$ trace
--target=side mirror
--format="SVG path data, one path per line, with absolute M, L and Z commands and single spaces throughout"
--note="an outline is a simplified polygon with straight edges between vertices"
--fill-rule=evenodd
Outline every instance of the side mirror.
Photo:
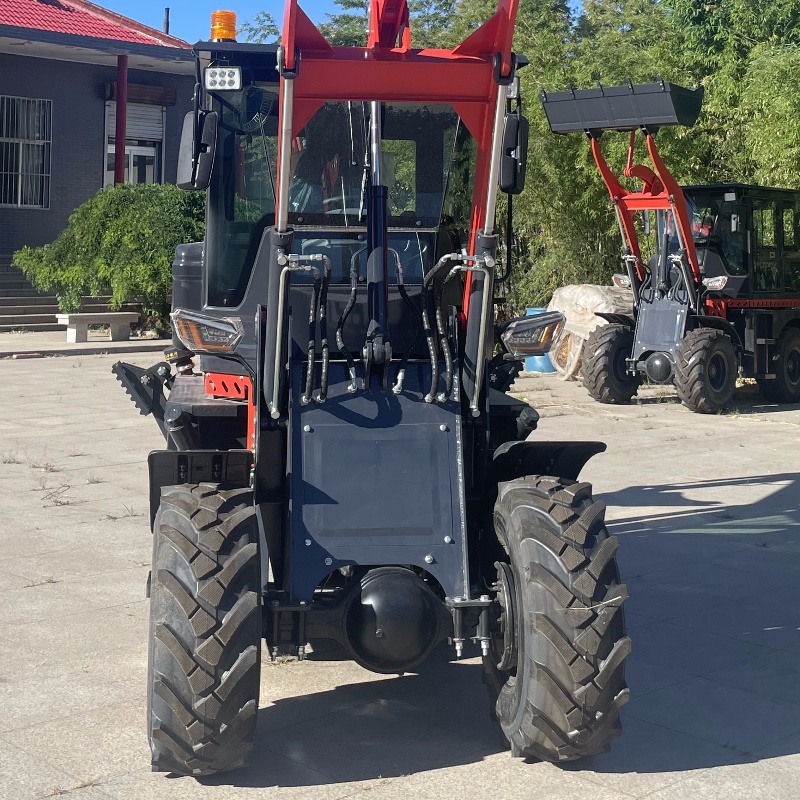
M 197 116 L 191 111 L 185 116 L 182 131 L 178 161 L 176 185 L 181 189 L 191 191 L 205 190 L 209 184 L 215 156 L 218 116 L 216 112 L 201 112 Z
M 524 188 L 526 173 L 527 155 L 529 132 L 529 124 L 527 118 L 518 113 L 511 113 L 506 115 L 503 139 L 503 152 L 501 157 L 499 189 L 508 194 L 520 194 Z
M 735 233 L 739 232 L 741 228 L 741 224 L 740 215 L 737 213 L 733 213 L 731 216 L 731 232 Z

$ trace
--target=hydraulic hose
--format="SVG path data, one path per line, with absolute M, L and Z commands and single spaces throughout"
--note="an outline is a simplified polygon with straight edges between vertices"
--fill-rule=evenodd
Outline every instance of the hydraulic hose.
M 322 358 L 321 365 L 319 402 L 323 403 L 327 399 L 328 385 L 329 355 L 329 347 L 327 335 L 327 297 L 331 273 L 330 259 L 324 255 L 324 269 L 320 294 L 318 317 L 320 333 L 321 353 Z
M 430 304 L 433 293 L 433 282 L 435 278 L 449 262 L 454 261 L 460 262 L 464 257 L 457 253 L 443 255 L 425 276 L 423 282 L 423 300 L 422 321 L 430 356 L 432 373 L 431 378 L 431 387 L 429 392 L 424 398 L 425 402 L 431 403 L 437 400 L 438 377 L 438 354 L 439 344 L 430 323 L 431 316 L 437 316 L 437 332 L 443 329 L 437 314 L 431 313 Z M 449 356 L 450 370 L 450 385 L 452 389 L 452 357 L 449 351 L 449 346 L 445 345 L 446 351 L 445 359 L 447 364 Z
M 318 271 L 314 273 L 313 295 L 309 313 L 309 329 L 308 362 L 304 389 L 301 398 L 301 404 L 306 405 L 310 403 L 312 399 L 314 386 L 315 358 L 316 324 L 316 317 L 319 301 L 321 285 L 321 279 Z
M 362 248 L 353 255 L 350 268 L 351 288 L 349 300 L 338 321 L 336 331 L 336 341 L 339 349 L 346 361 L 351 382 L 348 391 L 354 393 L 357 389 L 357 383 L 355 363 L 352 353 L 346 348 L 343 337 L 343 327 L 353 308 L 356 302 L 358 286 L 358 274 L 357 259 L 360 252 L 364 252 L 366 248 Z
M 416 321 L 414 333 L 409 345 L 404 353 L 397 375 L 395 384 L 392 388 L 393 394 L 400 394 L 402 391 L 409 355 L 416 343 L 419 334 L 421 315 L 420 310 L 416 307 L 408 294 L 404 284 L 404 278 L 402 266 L 399 256 L 395 251 L 391 251 L 395 254 L 397 277 L 397 287 L 402 299 L 405 304 L 413 314 Z
M 442 309 L 443 297 L 445 289 L 448 284 L 457 274 L 463 270 L 463 266 L 459 265 L 452 268 L 445 279 L 441 284 L 436 297 L 436 320 L 445 362 L 445 392 L 438 397 L 439 402 L 443 402 L 451 396 L 453 387 L 453 359 L 442 316 Z
M 431 327 L 430 320 L 430 304 L 433 293 L 432 289 L 423 286 L 423 304 L 422 317 L 423 327 L 430 356 L 431 366 L 431 385 L 428 394 L 424 397 L 424 401 L 428 403 L 434 402 L 436 398 L 436 391 L 438 387 L 438 346 L 434 339 L 434 333 Z

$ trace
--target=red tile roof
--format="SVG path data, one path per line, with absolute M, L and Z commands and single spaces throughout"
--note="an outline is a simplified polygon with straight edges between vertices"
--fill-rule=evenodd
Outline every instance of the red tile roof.
M 0 5 L 0 25 L 5 25 L 89 37 L 143 44 L 182 48 L 191 47 L 188 43 L 96 5 L 86 0 L 1 0 Z

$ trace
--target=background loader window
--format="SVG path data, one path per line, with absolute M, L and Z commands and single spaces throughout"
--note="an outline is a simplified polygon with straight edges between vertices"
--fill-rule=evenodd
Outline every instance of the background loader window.
M 784 200 L 782 214 L 783 228 L 782 232 L 783 238 L 782 256 L 785 291 L 794 294 L 800 294 L 800 242 L 798 238 L 798 223 L 800 223 L 800 216 L 794 203 Z
M 754 257 L 754 290 L 758 292 L 766 292 L 779 291 L 781 283 L 776 238 L 776 205 L 774 201 L 764 200 L 756 200 L 753 215 Z

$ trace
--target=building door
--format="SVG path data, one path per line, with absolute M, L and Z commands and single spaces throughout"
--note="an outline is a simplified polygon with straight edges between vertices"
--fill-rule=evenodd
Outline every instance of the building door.
M 125 152 L 125 183 L 140 184 L 148 184 L 157 183 L 158 149 L 155 143 L 151 145 L 126 145 Z M 115 144 L 109 144 L 107 149 L 106 186 L 114 184 L 114 171 L 116 148 Z
M 125 156 L 125 182 L 134 184 L 159 183 L 163 181 L 162 167 L 164 128 L 164 108 L 160 106 L 129 103 L 127 109 Z M 116 150 L 115 130 L 116 122 L 116 101 L 108 101 L 106 116 L 106 165 L 104 186 L 114 185 L 114 161 Z

